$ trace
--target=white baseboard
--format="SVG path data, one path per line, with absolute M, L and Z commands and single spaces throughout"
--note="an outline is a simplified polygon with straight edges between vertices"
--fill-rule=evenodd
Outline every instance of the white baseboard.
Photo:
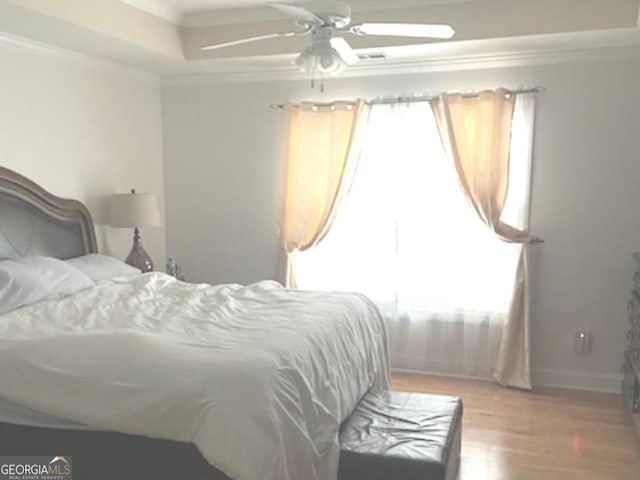
M 451 378 L 464 380 L 483 381 L 490 382 L 494 382 L 493 378 L 487 377 L 482 377 L 449 373 L 444 373 L 411 369 L 397 368 L 391 368 L 391 373 L 405 374 L 424 375 L 436 377 Z
M 554 370 L 536 370 L 532 372 L 532 382 L 534 386 L 545 387 L 553 387 L 601 392 L 616 393 L 621 391 L 622 374 L 592 374 L 583 372 Z
M 582 372 L 554 370 L 536 370 L 532 372 L 532 382 L 534 387 L 549 387 L 570 389 L 610 393 L 619 393 L 621 390 L 622 374 L 590 374 Z M 485 378 L 420 371 L 393 368 L 391 372 L 402 373 L 419 374 L 473 380 L 477 380 L 493 382 L 492 378 Z

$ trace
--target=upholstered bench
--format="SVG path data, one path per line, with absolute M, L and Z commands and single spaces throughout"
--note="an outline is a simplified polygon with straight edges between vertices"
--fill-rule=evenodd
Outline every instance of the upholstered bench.
M 339 472 L 339 480 L 452 480 L 456 477 L 460 460 L 462 401 L 456 397 L 415 393 L 385 392 L 366 395 L 349 419 L 343 424 L 340 434 L 341 450 Z

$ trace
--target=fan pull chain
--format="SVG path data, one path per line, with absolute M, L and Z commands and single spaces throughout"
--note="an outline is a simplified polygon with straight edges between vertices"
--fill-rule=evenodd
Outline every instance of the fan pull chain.
M 316 71 L 311 71 L 309 75 L 310 83 L 310 87 L 313 91 L 316 87 L 316 83 L 318 85 L 318 89 L 321 93 L 325 93 L 325 89 L 324 80 L 325 79 L 324 75 L 320 75 L 318 79 L 316 79 L 315 75 Z

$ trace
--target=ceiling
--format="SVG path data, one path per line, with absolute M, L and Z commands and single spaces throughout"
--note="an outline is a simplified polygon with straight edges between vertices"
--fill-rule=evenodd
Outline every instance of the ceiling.
M 199 23 L 197 17 L 211 18 L 215 16 L 205 14 L 212 12 L 218 12 L 227 10 L 236 11 L 240 10 L 246 16 L 246 10 L 265 6 L 266 0 L 120 0 L 121 2 L 129 4 L 150 13 L 181 24 L 188 24 Z M 350 0 L 350 4 L 353 10 L 375 9 L 403 6 L 410 6 L 452 3 L 458 3 L 466 0 Z M 305 3 L 303 0 L 294 3 Z M 482 0 L 467 0 L 468 1 L 484 1 Z M 229 15 L 223 18 L 228 19 Z M 250 12 L 249 15 L 256 13 Z
M 34 41 L 44 45 L 51 45 L 168 76 L 208 76 L 222 79 L 253 78 L 304 78 L 293 65 L 293 59 L 307 44 L 308 38 L 280 38 L 208 52 L 200 51 L 203 45 L 268 33 L 293 30 L 295 26 L 291 18 L 257 0 L 66 0 L 62 2 L 47 0 L 0 0 L 0 42 Z M 362 62 L 347 70 L 346 75 L 363 75 L 416 70 L 425 66 L 441 68 L 454 64 L 467 69 L 471 63 L 484 65 L 524 59 L 560 58 L 569 54 L 586 56 L 594 51 L 604 55 L 623 50 L 640 55 L 640 35 L 637 25 L 640 0 L 350 0 L 353 22 L 384 22 L 449 23 L 456 29 L 456 36 L 450 41 L 435 42 L 397 37 L 355 37 L 349 35 L 347 39 L 360 54 L 384 53 L 388 59 Z
M 120 0 L 126 3 L 138 4 L 140 9 L 146 9 L 145 4 L 150 8 L 170 8 L 181 13 L 197 11 L 215 10 L 252 7 L 264 5 L 265 2 L 260 0 Z M 391 2 L 388 0 L 357 0 L 349 2 L 353 6 L 357 4 L 364 6 L 374 4 L 390 6 L 388 4 L 414 4 L 412 5 L 458 2 L 463 0 L 395 0 Z

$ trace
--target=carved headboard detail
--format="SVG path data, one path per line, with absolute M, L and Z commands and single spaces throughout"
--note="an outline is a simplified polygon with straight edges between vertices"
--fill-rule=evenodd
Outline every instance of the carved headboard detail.
M 0 167 L 0 259 L 14 259 L 31 255 L 44 255 L 64 259 L 98 252 L 93 221 L 87 208 L 79 201 L 60 198 L 50 193 L 29 179 L 11 170 Z

